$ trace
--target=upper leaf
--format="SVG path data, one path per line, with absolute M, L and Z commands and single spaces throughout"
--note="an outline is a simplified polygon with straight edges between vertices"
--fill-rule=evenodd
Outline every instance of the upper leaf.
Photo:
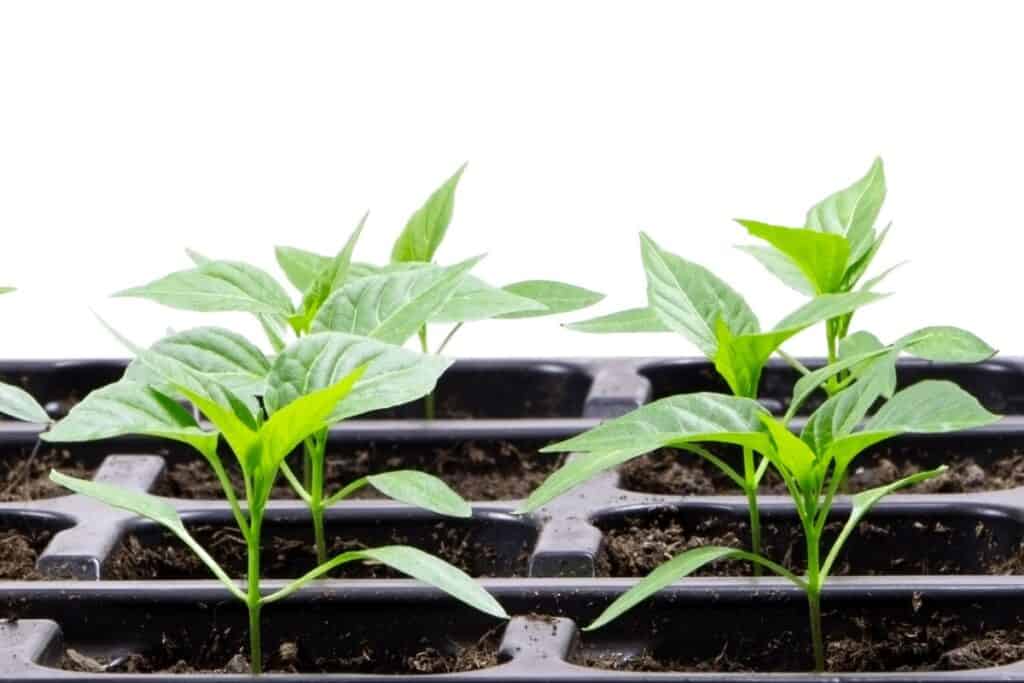
M 756 259 L 770 272 L 785 284 L 799 293 L 810 296 L 814 294 L 814 288 L 802 271 L 787 255 L 771 247 L 760 245 L 741 245 L 737 248 L 750 254 Z
M 821 294 L 839 292 L 842 286 L 850 251 L 850 243 L 842 235 L 819 232 L 809 229 L 781 227 L 750 220 L 738 219 L 737 222 L 744 226 L 752 236 L 765 240 L 794 263 L 814 288 L 815 293 Z
M 430 322 L 445 323 L 459 323 L 490 319 L 518 312 L 535 312 L 543 315 L 545 311 L 544 305 L 534 300 L 488 284 L 473 275 L 468 275 L 462 281 L 451 296 L 437 312 L 431 316 Z
M 288 316 L 293 312 L 291 300 L 279 284 L 265 271 L 246 263 L 230 261 L 207 261 L 193 269 L 178 271 L 145 285 L 116 292 L 113 296 L 146 298 L 174 308 L 204 312 L 227 311 L 237 311 Z
M 829 196 L 811 208 L 808 212 L 805 223 L 806 227 L 817 231 L 846 236 L 851 245 L 852 256 L 854 261 L 864 254 L 873 240 L 873 228 L 886 195 L 886 186 L 882 159 L 876 158 L 866 175 L 848 187 Z
M 629 332 L 646 333 L 669 332 L 670 330 L 652 309 L 647 307 L 622 310 L 618 312 L 578 322 L 566 324 L 565 327 L 572 330 L 591 333 L 618 333 Z
M 994 356 L 996 351 L 983 340 L 967 330 L 949 326 L 934 326 L 920 329 L 898 340 L 894 345 L 917 357 L 932 361 L 966 363 L 982 362 Z
M 161 437 L 179 441 L 191 445 L 204 454 L 215 450 L 218 436 L 200 429 L 194 418 L 179 404 L 157 391 L 131 380 L 125 379 L 92 392 L 70 410 L 67 416 L 40 437 L 51 442 L 82 442 L 134 434 Z
M 441 309 L 482 256 L 449 267 L 427 266 L 357 279 L 345 285 L 331 296 L 321 308 L 313 323 L 313 330 L 342 332 L 374 338 L 397 345 L 403 344 Z
M 464 163 L 448 180 L 429 197 L 422 207 L 412 215 L 393 247 L 391 258 L 393 262 L 407 262 L 411 261 L 428 262 L 432 260 L 437 249 L 443 240 L 452 216 L 455 191 L 466 165 Z
M 506 318 L 519 318 L 558 314 L 588 307 L 602 300 L 604 295 L 590 290 L 563 282 L 544 280 L 530 280 L 506 285 L 503 290 L 534 301 L 543 307 L 539 310 L 522 311 L 504 314 L 497 317 Z
M 645 234 L 641 233 L 642 256 L 647 277 L 649 306 L 667 327 L 683 335 L 693 343 L 708 357 L 713 357 L 718 346 L 714 329 L 720 318 L 734 335 L 757 332 L 759 328 L 757 318 L 742 297 L 724 282 L 706 269 L 663 250 Z
M 289 281 L 299 292 L 306 292 L 312 284 L 317 276 L 330 262 L 330 258 L 307 250 L 288 246 L 275 246 L 275 253 L 276 260 Z
M 299 339 L 276 358 L 269 374 L 265 404 L 268 411 L 274 413 L 306 393 L 332 385 L 359 366 L 367 365 L 364 375 L 348 397 L 337 406 L 330 420 L 334 421 L 413 401 L 431 392 L 437 380 L 453 361 L 434 355 L 423 355 L 380 341 L 343 333 L 317 333 Z
M 304 293 L 300 313 L 293 318 L 293 326 L 303 332 L 308 331 L 310 324 L 323 304 L 332 293 L 344 285 L 348 277 L 354 250 L 369 215 L 365 214 L 339 253 L 320 269 Z

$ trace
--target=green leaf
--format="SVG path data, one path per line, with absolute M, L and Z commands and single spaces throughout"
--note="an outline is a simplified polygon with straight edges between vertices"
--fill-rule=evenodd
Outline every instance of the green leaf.
M 604 610 L 595 621 L 582 630 L 589 631 L 601 628 L 662 589 L 691 574 L 706 565 L 717 561 L 731 559 L 743 559 L 766 567 L 804 588 L 805 584 L 798 578 L 778 565 L 757 555 L 733 548 L 718 546 L 706 546 L 686 551 L 659 566 L 638 583 L 621 595 Z
M 332 385 L 357 367 L 367 365 L 365 373 L 350 395 L 337 408 L 331 418 L 331 422 L 377 410 L 407 403 L 426 395 L 434 389 L 437 380 L 453 361 L 434 355 L 423 355 L 380 341 L 343 333 L 318 333 L 301 338 L 276 358 L 269 374 L 265 404 L 269 412 L 277 411 L 306 393 Z
M 414 335 L 449 299 L 463 280 L 482 257 L 476 257 L 450 267 L 429 266 L 363 278 L 350 282 L 336 292 L 325 302 L 313 323 L 313 329 L 319 332 L 326 331 L 343 332 L 377 339 L 400 346 Z
M 814 288 L 802 271 L 789 257 L 773 248 L 760 245 L 741 245 L 737 248 L 751 255 L 782 282 L 799 293 L 809 296 L 814 295 Z
M 241 335 L 227 329 L 216 327 L 198 327 L 169 335 L 150 347 L 151 351 L 180 362 L 189 370 L 209 378 L 241 396 L 261 396 L 264 392 L 266 376 L 271 364 L 262 351 Z M 141 360 L 137 359 L 127 367 L 125 377 L 158 388 L 164 393 L 170 393 L 172 383 L 164 379 Z
M 884 242 L 892 225 L 888 224 L 882 231 L 877 238 L 873 240 L 863 255 L 858 257 L 848 268 L 844 276 L 844 289 L 851 289 L 855 287 L 857 283 L 871 265 L 874 259 Z M 862 289 L 869 290 L 881 280 L 884 275 L 878 278 L 870 284 L 866 284 Z M 890 271 L 894 269 L 899 266 L 894 266 Z
M 839 341 L 838 357 L 841 361 L 849 358 L 866 354 L 871 354 L 884 348 L 884 344 L 872 333 L 865 331 L 860 331 L 851 334 Z
M 768 415 L 762 415 L 761 420 L 769 430 L 774 446 L 773 462 L 777 460 L 780 464 L 784 466 L 790 475 L 799 482 L 805 491 L 814 490 L 809 479 L 812 476 L 816 460 L 816 455 L 806 443 L 789 431 L 786 425 Z
M 251 477 L 260 466 L 261 457 L 257 432 L 257 427 L 253 422 L 251 415 L 247 417 L 236 410 L 233 404 L 225 406 L 202 393 L 194 391 L 185 386 L 176 386 L 177 390 L 195 405 L 220 432 L 228 443 L 235 457 L 245 474 Z
M 809 229 L 792 228 L 776 226 L 749 220 L 739 219 L 736 221 L 744 226 L 752 236 L 765 240 L 793 262 L 813 286 L 816 293 L 821 294 L 832 293 L 840 291 L 850 251 L 850 245 L 846 238 L 840 235 L 820 232 Z
M 526 311 L 505 314 L 498 317 L 505 318 L 519 318 L 558 314 L 581 309 L 595 304 L 603 299 L 604 295 L 590 290 L 563 282 L 544 280 L 533 280 L 514 283 L 502 288 L 506 291 L 533 300 L 542 305 L 544 309 L 536 312 Z
M 293 325 L 300 331 L 308 331 L 310 325 L 322 305 L 332 293 L 344 285 L 348 276 L 354 250 L 369 215 L 365 214 L 343 247 L 334 258 L 330 261 L 317 273 L 309 287 L 305 290 L 301 306 L 301 313 L 293 318 Z
M 591 333 L 622 333 L 627 332 L 648 333 L 667 332 L 671 330 L 666 326 L 652 309 L 645 307 L 629 309 L 579 322 L 566 324 L 565 328 L 577 331 Z
M 217 563 L 189 534 L 174 507 L 160 498 L 146 493 L 121 488 L 105 483 L 74 478 L 51 469 L 50 480 L 72 491 L 95 499 L 108 505 L 137 514 L 160 524 L 168 529 L 189 546 L 223 584 L 239 599 L 245 601 L 245 596 Z
M 167 438 L 188 444 L 205 454 L 216 450 L 218 434 L 201 430 L 194 419 L 183 407 L 159 392 L 130 380 L 123 380 L 90 393 L 71 409 L 66 417 L 41 436 L 43 440 L 51 442 L 74 442 L 91 441 L 127 435 L 142 435 Z
M 666 326 L 684 336 L 693 343 L 708 357 L 713 357 L 717 348 L 717 343 L 714 328 L 720 318 L 734 335 L 758 332 L 759 327 L 757 318 L 739 294 L 708 270 L 663 250 L 647 234 L 641 233 L 642 256 L 647 277 L 649 306 Z
M 263 598 L 260 603 L 268 604 L 284 598 L 311 581 L 327 573 L 336 567 L 355 560 L 367 560 L 387 565 L 400 572 L 440 589 L 464 603 L 487 614 L 502 619 L 509 619 L 508 615 L 498 602 L 474 580 L 459 569 L 442 560 L 415 548 L 407 546 L 386 546 L 377 548 L 347 552 L 335 557 L 271 595 Z
M 393 247 L 391 258 L 392 262 L 407 262 L 411 261 L 428 262 L 432 260 L 447 231 L 452 216 L 455 191 L 466 165 L 464 163 L 449 179 L 428 198 L 424 205 L 412 215 Z
M 49 416 L 33 397 L 21 388 L 0 382 L 0 412 L 20 420 L 42 424 L 47 424 L 52 421 Z
M 899 392 L 878 411 L 865 427 L 865 431 L 894 431 L 916 433 L 935 433 L 955 431 L 983 426 L 998 421 L 1000 417 L 989 412 L 971 395 L 952 382 L 943 380 L 926 380 L 917 383 Z
M 864 254 L 873 240 L 873 227 L 880 211 L 886 195 L 886 186 L 882 159 L 876 158 L 866 175 L 848 187 L 829 196 L 811 208 L 808 212 L 805 223 L 807 228 L 821 232 L 845 236 L 849 240 L 854 261 Z
M 737 444 L 762 452 L 771 445 L 759 418 L 765 412 L 757 402 L 750 399 L 711 393 L 696 393 L 676 396 L 656 401 L 619 418 L 606 422 L 580 435 L 544 448 L 542 452 L 575 452 L 588 454 L 575 457 L 545 480 L 517 510 L 521 512 L 532 511 L 599 473 L 660 447 L 683 447 L 692 442 L 715 442 Z
M 149 299 L 170 307 L 187 310 L 206 312 L 239 311 L 260 314 L 289 315 L 293 312 L 291 300 L 275 279 L 259 268 L 242 262 L 226 261 L 208 261 L 193 269 L 178 271 L 145 285 L 120 291 L 113 295 L 120 297 L 135 297 Z
M 370 484 L 383 494 L 394 500 L 416 506 L 440 514 L 455 517 L 467 518 L 472 516 L 472 508 L 467 502 L 440 479 L 431 475 L 413 470 L 396 470 L 366 477 Z
M 490 319 L 505 316 L 509 314 L 531 312 L 535 314 L 546 314 L 545 306 L 539 302 L 497 287 L 492 286 L 469 274 L 460 284 L 438 312 L 431 316 L 430 321 L 438 323 L 459 323 Z
M 907 263 L 906 261 L 895 264 L 878 275 L 864 282 L 860 289 L 865 291 L 869 291 L 873 289 L 885 279 L 890 274 Z
M 306 292 L 313 283 L 319 273 L 332 262 L 331 258 L 307 250 L 286 246 L 276 246 L 275 251 L 276 260 L 289 281 L 299 292 Z
M 945 472 L 949 468 L 944 465 L 934 469 L 917 473 L 883 486 L 863 491 L 851 497 L 851 512 L 844 526 L 829 552 L 822 566 L 822 578 L 827 577 L 844 544 L 852 532 L 864 517 L 881 499 L 897 490 L 932 478 Z
M 934 326 L 920 329 L 898 340 L 894 345 L 917 357 L 932 361 L 962 363 L 975 363 L 985 361 L 996 354 L 996 350 L 974 334 L 959 328 L 948 326 Z

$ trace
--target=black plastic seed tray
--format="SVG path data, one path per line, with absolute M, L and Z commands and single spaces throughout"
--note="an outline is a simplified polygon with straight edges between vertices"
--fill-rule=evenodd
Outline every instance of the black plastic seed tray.
M 717 576 L 690 578 L 601 631 L 580 636 L 572 623 L 586 623 L 620 591 L 675 552 L 706 541 L 745 543 L 745 500 L 691 459 L 666 453 L 648 455 L 579 487 L 531 517 L 517 517 L 512 509 L 559 461 L 559 456 L 536 454 L 538 448 L 658 398 L 684 392 L 724 390 L 705 360 L 616 359 L 612 360 L 459 361 L 442 380 L 437 393 L 441 419 L 425 422 L 417 405 L 344 423 L 332 429 L 328 450 L 331 473 L 341 481 L 371 471 L 410 466 L 434 472 L 475 503 L 472 520 L 450 520 L 377 498 L 347 500 L 330 511 L 327 531 L 339 550 L 357 544 L 410 543 L 439 554 L 483 580 L 518 618 L 505 628 L 407 580 L 372 569 L 339 574 L 266 611 L 267 640 L 289 646 L 282 670 L 312 670 L 291 650 L 290 636 L 312 653 L 328 635 L 334 649 L 365 644 L 365 659 L 381 660 L 378 668 L 344 652 L 325 670 L 402 675 L 457 670 L 453 653 L 491 648 L 480 671 L 458 673 L 459 680 L 576 680 L 654 677 L 748 680 L 742 670 L 802 671 L 806 606 L 795 591 L 774 579 L 752 579 L 730 564 Z M 927 490 L 892 496 L 875 508 L 852 539 L 825 600 L 826 620 L 844 640 L 878 643 L 878 657 L 856 666 L 871 672 L 873 661 L 895 662 L 885 680 L 1017 680 L 1017 667 L 992 668 L 991 662 L 1024 659 L 1024 515 L 1024 362 L 1002 359 L 974 366 L 900 362 L 901 385 L 927 378 L 951 378 L 1006 419 L 991 427 L 956 434 L 896 438 L 863 455 L 850 486 L 946 461 L 956 475 Z M 191 629 L 184 651 L 205 649 L 211 621 L 241 625 L 241 613 L 200 567 L 177 558 L 174 541 L 148 522 L 43 484 L 26 500 L 0 487 L 0 548 L 17 547 L 29 564 L 0 585 L 5 616 L 22 620 L 0 630 L 0 677 L 65 680 L 153 675 L 124 673 L 126 657 L 158 647 L 167 632 Z M 38 429 L 8 421 L 0 425 L 0 461 L 11 490 L 12 467 L 21 467 L 24 482 L 51 467 L 165 495 L 226 566 L 240 571 L 229 511 L 188 449 L 145 437 L 43 448 L 32 455 Z M 124 362 L 0 363 L 0 377 L 32 387 L 55 416 L 93 388 L 117 378 Z M 263 537 L 268 585 L 308 569 L 308 526 L 301 502 L 283 499 L 272 502 Z M 798 556 L 792 504 L 770 493 L 762 498 L 767 548 L 775 557 Z M 763 376 L 763 403 L 774 412 L 784 411 L 796 374 L 783 364 L 772 364 Z M 745 661 L 743 653 L 775 645 L 779 661 Z M 918 661 L 892 659 L 901 648 L 921 655 Z M 329 627 L 312 629 L 311 610 Z M 80 659 L 70 663 L 61 637 Z M 899 632 L 907 642 L 893 642 L 884 634 Z M 770 680 L 809 679 L 772 673 Z M 647 672 L 609 670 L 627 665 Z M 850 679 L 884 674 L 843 674 Z

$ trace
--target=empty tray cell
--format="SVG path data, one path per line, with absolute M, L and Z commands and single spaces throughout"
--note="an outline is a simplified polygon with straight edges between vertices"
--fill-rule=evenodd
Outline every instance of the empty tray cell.
M 67 414 L 68 410 L 93 390 L 117 381 L 124 373 L 126 362 L 121 360 L 73 360 L 69 361 L 8 361 L 0 363 L 0 381 L 20 387 L 29 393 L 44 407 L 51 417 L 60 418 Z
M 997 511 L 957 505 L 937 510 L 934 506 L 884 505 L 875 508 L 851 533 L 831 572 L 836 575 L 1024 574 L 1024 523 Z M 688 549 L 714 544 L 749 549 L 749 529 L 747 511 L 742 505 L 714 507 L 691 505 L 668 508 L 638 508 L 599 516 L 595 523 L 604 533 L 604 542 L 596 565 L 600 576 L 645 576 L 658 565 Z M 804 570 L 805 548 L 803 531 L 793 508 L 772 506 L 761 509 L 762 554 L 799 574 Z M 710 564 L 701 570 L 701 575 L 744 576 L 752 574 L 749 562 L 732 561 Z M 838 504 L 832 521 L 828 523 L 821 543 L 824 558 L 848 515 Z
M 472 519 L 444 518 L 421 511 L 391 507 L 356 510 L 331 509 L 327 512 L 326 531 L 329 557 L 351 550 L 389 545 L 411 545 L 438 556 L 473 576 L 524 576 L 527 570 L 529 555 L 536 541 L 537 528 L 529 522 L 503 513 L 478 512 Z M 130 531 L 104 564 L 104 578 L 123 580 L 150 579 L 209 579 L 213 576 L 194 554 L 174 536 L 154 523 L 142 522 Z M 271 511 L 265 520 L 261 540 L 262 553 L 261 568 L 264 578 L 297 578 L 316 566 L 312 527 L 307 513 L 303 510 L 294 512 Z M 185 521 L 191 533 L 232 577 L 244 577 L 247 569 L 245 545 L 229 514 L 190 515 Z M 361 562 L 343 564 L 328 576 L 348 578 L 393 578 L 403 576 L 384 566 Z
M 584 403 L 592 382 L 591 375 L 580 367 L 555 362 L 533 363 L 467 361 L 454 364 L 439 380 L 435 396 L 436 418 L 447 419 L 578 418 L 582 416 Z M 359 419 L 421 419 L 426 416 L 423 399 L 406 405 L 369 414 Z

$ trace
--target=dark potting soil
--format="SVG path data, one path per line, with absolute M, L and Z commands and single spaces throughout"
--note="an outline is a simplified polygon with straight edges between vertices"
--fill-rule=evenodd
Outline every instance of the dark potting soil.
M 44 578 L 36 571 L 36 561 L 52 537 L 54 533 L 48 530 L 29 530 L 8 529 L 0 531 L 0 580 L 34 580 Z
M 178 539 L 169 532 L 161 532 L 161 538 L 156 543 L 144 543 L 136 536 L 130 534 L 107 561 L 105 578 L 119 580 L 176 579 L 213 579 L 208 568 Z M 496 563 L 496 550 L 491 546 L 474 542 L 471 530 L 437 522 L 433 526 L 428 543 L 416 543 L 397 532 L 387 541 L 387 545 L 414 545 L 443 559 L 475 577 L 493 576 Z M 315 549 L 311 539 L 274 535 L 265 532 L 262 539 L 261 570 L 263 578 L 297 578 L 317 566 Z M 246 547 L 239 531 L 225 527 L 198 526 L 188 530 L 231 577 L 244 578 L 247 573 Z M 366 562 L 350 562 L 333 570 L 326 576 L 349 578 L 404 578 L 401 574 L 383 565 Z M 347 551 L 369 547 L 355 540 L 332 537 L 328 527 L 328 557 Z M 511 572 L 500 572 L 504 576 L 526 576 L 529 553 L 524 549 L 514 562 Z
M 952 671 L 1005 665 L 1024 659 L 1024 627 L 985 630 L 969 625 L 958 615 L 936 613 L 918 620 L 886 614 L 879 611 L 850 614 L 847 610 L 830 610 L 823 612 L 823 627 L 826 643 L 826 670 L 830 672 L 879 672 Z M 626 671 L 744 672 L 809 672 L 813 667 L 808 633 L 779 629 L 770 636 L 732 633 L 723 628 L 721 643 L 706 643 L 697 651 L 689 653 L 685 644 L 675 643 L 663 653 L 647 651 L 628 657 L 617 654 L 597 654 L 584 650 L 573 657 L 574 664 Z
M 43 446 L 34 449 L 29 448 L 16 455 L 9 454 L 0 459 L 0 502 L 15 502 L 36 500 L 56 497 L 69 494 L 69 490 L 49 480 L 50 469 L 56 469 L 68 475 L 80 478 L 91 478 L 96 468 L 88 467 L 77 461 L 68 450 Z
M 523 498 L 539 485 L 563 460 L 555 455 L 539 454 L 536 446 L 506 441 L 494 442 L 465 441 L 451 446 L 435 446 L 408 444 L 372 444 L 329 453 L 326 458 L 325 485 L 327 492 L 333 492 L 363 476 L 399 469 L 416 469 L 439 477 L 466 499 L 476 501 L 511 500 Z M 204 460 L 170 464 L 156 490 L 157 494 L 171 497 L 197 499 L 223 499 L 223 491 L 213 471 Z M 272 494 L 272 498 L 289 499 L 297 498 L 294 491 L 281 476 Z M 245 491 L 237 464 L 225 462 L 236 491 Z M 354 493 L 353 498 L 381 497 L 371 485 Z M 301 471 L 302 462 L 294 456 L 291 461 L 297 474 Z
M 630 490 L 649 493 L 676 495 L 739 495 L 736 485 L 711 464 L 695 455 L 670 449 L 662 449 L 654 453 L 633 460 L 620 467 L 622 486 Z M 942 460 L 951 469 L 942 475 L 900 490 L 900 493 L 967 493 L 1015 488 L 1024 485 L 1024 454 L 1013 451 L 980 462 L 974 457 L 953 455 Z M 847 492 L 853 493 L 887 484 L 927 468 L 909 458 L 894 458 L 891 450 L 884 449 L 864 456 L 855 461 L 847 482 Z M 773 470 L 768 469 L 759 489 L 762 494 L 788 495 L 784 482 Z
M 500 629 L 493 629 L 474 643 L 460 644 L 451 643 L 442 651 L 425 642 L 421 649 L 392 649 L 367 642 L 348 643 L 341 639 L 340 647 L 349 649 L 340 652 L 305 646 L 301 640 L 283 642 L 267 654 L 263 671 L 267 673 L 330 673 L 409 674 L 451 673 L 476 670 L 498 665 Z M 147 652 L 114 658 L 90 657 L 70 648 L 66 649 L 60 666 L 65 670 L 90 673 L 250 673 L 249 659 L 239 634 L 227 629 L 213 635 L 204 643 L 183 642 L 180 635 L 164 634 L 160 647 Z
M 956 528 L 943 521 L 909 518 L 863 520 L 851 534 L 832 570 L 832 575 L 929 575 L 972 574 L 1008 575 L 1024 573 L 1024 551 L 1019 542 L 1000 542 L 995 529 L 980 522 L 968 528 Z M 644 577 L 659 565 L 686 550 L 711 545 L 749 549 L 749 526 L 747 522 L 716 516 L 687 520 L 666 514 L 625 519 L 605 527 L 604 543 L 595 563 L 598 576 L 627 577 Z M 806 554 L 803 531 L 797 520 L 779 522 L 762 519 L 762 554 L 799 574 L 804 571 Z M 752 574 L 750 562 L 722 561 L 708 565 L 696 572 L 696 576 L 748 576 Z M 826 525 L 821 545 L 823 558 L 842 527 L 842 521 Z

